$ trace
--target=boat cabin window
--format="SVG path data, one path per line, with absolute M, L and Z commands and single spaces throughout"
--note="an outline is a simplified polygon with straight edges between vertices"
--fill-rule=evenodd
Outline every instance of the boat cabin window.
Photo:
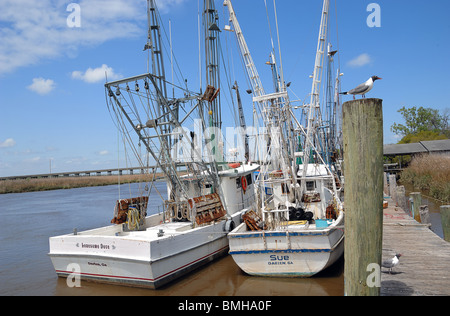
M 309 191 L 313 191 L 315 188 L 315 181 L 307 181 L 306 184 L 306 190 Z
M 251 185 L 253 183 L 253 179 L 251 174 L 249 174 L 245 176 L 247 184 L 247 187 Z M 239 177 L 237 178 L 236 179 L 236 188 L 238 189 L 242 187 L 242 179 L 243 178 Z
M 253 183 L 252 175 L 250 174 L 249 173 L 246 177 L 248 187 L 249 186 Z

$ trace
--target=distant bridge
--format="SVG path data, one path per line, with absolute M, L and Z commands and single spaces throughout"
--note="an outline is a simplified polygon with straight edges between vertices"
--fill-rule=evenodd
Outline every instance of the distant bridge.
M 153 173 L 157 168 L 156 172 L 161 172 L 159 166 L 147 166 L 143 167 L 141 166 L 139 167 L 111 168 L 107 169 L 94 170 L 82 171 L 60 172 L 53 172 L 45 174 L 21 175 L 17 176 L 1 177 L 0 175 L 0 181 L 5 180 L 30 179 L 48 178 L 71 177 L 103 176 L 107 176 L 128 174 L 131 175 L 136 174 Z M 186 167 L 186 163 L 182 162 L 177 162 L 175 167 Z M 186 171 L 180 170 L 182 172 Z
M 98 170 L 81 171 L 63 172 L 54 172 L 46 174 L 22 175 L 18 176 L 0 177 L 0 181 L 3 180 L 31 179 L 48 178 L 70 177 L 93 176 L 106 176 L 128 174 L 144 174 L 146 169 L 154 171 L 155 168 L 158 168 L 155 166 L 148 167 L 134 167 L 118 168 L 114 168 Z

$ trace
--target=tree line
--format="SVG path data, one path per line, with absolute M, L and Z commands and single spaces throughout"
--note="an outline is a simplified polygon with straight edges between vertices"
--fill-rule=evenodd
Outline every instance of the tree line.
M 439 110 L 415 106 L 410 108 L 403 107 L 398 111 L 402 116 L 406 124 L 400 124 L 394 123 L 391 127 L 391 131 L 397 135 L 402 136 L 402 138 L 398 144 L 415 143 L 420 141 L 441 140 L 450 138 L 450 128 L 449 124 L 450 116 L 450 109 L 448 108 L 440 113 Z

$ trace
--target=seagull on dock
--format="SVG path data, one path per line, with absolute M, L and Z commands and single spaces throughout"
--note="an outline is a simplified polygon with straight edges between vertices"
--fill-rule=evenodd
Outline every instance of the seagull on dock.
M 365 94 L 369 92 L 373 88 L 375 80 L 378 80 L 383 79 L 377 76 L 371 76 L 366 82 L 359 85 L 355 88 L 349 91 L 340 93 L 342 95 L 353 95 L 353 99 L 355 99 L 355 95 L 362 95 L 363 98 L 365 98 Z
M 399 258 L 403 255 L 401 254 L 396 254 L 393 258 L 382 261 L 382 267 L 387 268 L 389 268 L 389 274 L 391 274 L 393 268 L 397 266 L 399 263 Z

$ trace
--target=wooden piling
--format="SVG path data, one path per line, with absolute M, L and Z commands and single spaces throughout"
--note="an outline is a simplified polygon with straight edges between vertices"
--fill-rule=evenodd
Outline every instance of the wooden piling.
M 397 198 L 397 205 L 404 210 L 407 210 L 408 206 L 406 195 L 405 187 L 403 186 L 397 186 L 396 196 Z
M 444 205 L 440 207 L 441 220 L 444 236 L 444 240 L 447 240 L 445 241 L 450 242 L 450 205 Z
M 350 296 L 376 296 L 380 294 L 380 288 L 368 280 L 371 274 L 375 272 L 380 277 L 380 272 L 370 270 L 369 267 L 380 266 L 382 255 L 383 207 L 383 126 L 382 99 L 361 99 L 343 103 L 343 129 L 344 151 L 345 181 L 345 210 L 346 214 L 345 227 L 345 249 L 344 253 L 345 261 L 344 271 L 345 283 L 345 295 Z
M 384 193 L 387 195 L 389 195 L 389 190 L 388 179 L 387 181 L 388 177 L 386 172 L 385 171 L 383 175 L 384 181 Z
M 413 192 L 411 194 L 410 192 L 411 208 L 411 213 L 413 218 L 418 222 L 420 222 L 420 207 L 422 204 L 421 192 Z
M 391 174 L 390 176 L 389 174 L 389 194 L 394 202 L 397 203 L 396 191 L 397 189 L 396 176 L 395 174 Z

